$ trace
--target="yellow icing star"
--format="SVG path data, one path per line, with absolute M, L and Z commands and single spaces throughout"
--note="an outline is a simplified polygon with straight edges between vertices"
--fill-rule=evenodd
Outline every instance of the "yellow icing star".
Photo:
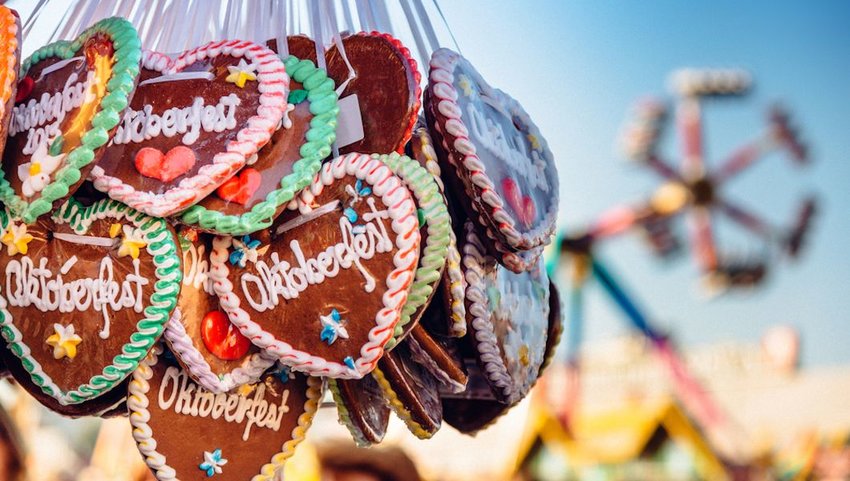
M 109 237 L 111 238 L 115 238 L 121 231 L 122 225 L 119 223 L 114 223 L 110 226 L 109 233 Z
M 459 79 L 458 84 L 463 92 L 464 95 L 468 97 L 473 94 L 472 83 L 468 77 L 464 75 L 460 75 Z
M 247 64 L 244 59 L 240 59 L 239 65 L 233 66 L 228 66 L 229 75 L 224 79 L 228 82 L 235 83 L 239 88 L 243 88 L 248 80 L 254 81 L 258 80 L 254 71 L 255 68 L 253 64 Z
M 147 243 L 143 240 L 143 236 L 140 230 L 127 225 L 123 226 L 123 237 L 118 252 L 118 257 L 131 256 L 133 260 L 138 259 L 140 253 L 140 249 L 146 247 Z
M 541 150 L 541 145 L 539 140 L 537 136 L 533 134 L 529 134 L 528 133 L 527 138 L 530 143 L 533 150 Z
M 26 255 L 28 250 L 28 244 L 33 240 L 33 236 L 27 233 L 27 227 L 24 223 L 19 225 L 10 225 L 0 239 L 1 242 L 7 246 L 7 251 L 8 255 L 12 255 L 21 254 Z
M 251 384 L 245 384 L 241 386 L 240 386 L 237 391 L 240 396 L 245 397 L 249 396 L 254 390 L 255 386 Z
M 528 366 L 530 362 L 529 357 L 529 350 L 528 345 L 524 344 L 519 348 L 519 361 L 524 367 Z
M 57 323 L 53 325 L 55 333 L 47 338 L 46 343 L 53 348 L 53 355 L 56 360 L 61 359 L 66 356 L 71 359 L 74 359 L 77 353 L 77 345 L 81 343 L 82 339 L 76 334 L 72 323 L 65 327 Z

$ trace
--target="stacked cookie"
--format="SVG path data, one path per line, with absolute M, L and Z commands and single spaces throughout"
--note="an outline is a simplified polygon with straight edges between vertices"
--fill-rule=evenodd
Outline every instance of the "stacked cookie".
M 516 101 L 488 85 L 465 59 L 445 49 L 433 53 L 423 102 L 418 65 L 398 40 L 377 32 L 348 35 L 326 52 L 317 67 L 315 43 L 303 36 L 289 37 L 289 57 L 279 59 L 274 44 L 219 40 L 173 56 L 143 50 L 132 24 L 118 17 L 100 21 L 75 40 L 44 46 L 23 63 L 18 76 L 16 16 L 4 8 L 9 61 L 0 66 L 0 91 L 4 96 L 0 226 L 5 283 L 0 287 L 0 331 L 7 344 L 0 357 L 16 380 L 43 404 L 67 416 L 129 414 L 138 447 L 158 479 L 274 479 L 309 427 L 327 381 L 343 422 L 361 446 L 381 442 L 392 410 L 418 437 L 431 437 L 445 420 L 465 433 L 479 430 L 524 397 L 539 376 L 560 332 L 560 308 L 540 259 L 557 217 L 557 172 L 544 139 Z

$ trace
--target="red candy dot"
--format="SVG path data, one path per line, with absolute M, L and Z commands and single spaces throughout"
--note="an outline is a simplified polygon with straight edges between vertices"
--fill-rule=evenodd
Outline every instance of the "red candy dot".
M 34 81 L 30 76 L 26 76 L 19 81 L 17 88 L 17 92 L 16 96 L 15 103 L 19 103 L 27 99 L 31 93 L 33 89 L 34 85 Z
M 205 346 L 211 353 L 220 359 L 225 360 L 238 360 L 244 357 L 248 352 L 250 345 L 250 341 L 244 336 L 239 331 L 229 320 L 224 312 L 218 311 L 213 311 L 206 314 L 202 321 L 201 330 L 201 336 Z

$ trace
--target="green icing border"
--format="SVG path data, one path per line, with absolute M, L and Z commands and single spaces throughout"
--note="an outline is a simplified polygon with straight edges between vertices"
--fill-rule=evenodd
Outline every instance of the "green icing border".
M 444 198 L 434 177 L 418 161 L 397 153 L 384 155 L 373 154 L 372 156 L 387 165 L 412 193 L 418 209 L 423 211 L 427 226 L 428 242 L 422 249 L 419 262 L 407 301 L 402 308 L 400 319 L 394 330 L 394 336 L 386 345 L 387 351 L 396 345 L 415 311 L 427 302 L 434 290 L 434 285 L 440 281 L 442 270 L 446 262 L 451 233 L 451 221 Z
M 23 341 L 22 334 L 14 325 L 10 314 L 6 309 L 6 299 L 0 295 L 0 333 L 8 343 L 8 347 L 21 361 L 23 366 L 37 386 L 64 405 L 81 403 L 108 392 L 133 372 L 162 334 L 166 323 L 177 304 L 182 278 L 181 256 L 173 233 L 165 220 L 148 216 L 114 200 L 106 199 L 97 202 L 89 207 L 83 207 L 75 198 L 71 198 L 52 215 L 55 220 L 67 223 L 77 234 L 83 234 L 93 221 L 104 218 L 126 219 L 142 230 L 148 243 L 147 250 L 152 255 L 155 268 L 155 279 L 154 289 L 143 312 L 145 316 L 136 323 L 136 330 L 130 337 L 130 341 L 122 346 L 122 350 L 102 372 L 74 390 L 66 392 L 59 389 L 49 376 L 45 374 L 40 365 L 30 354 L 30 349 Z M 9 219 L 3 212 L 0 216 L 0 227 L 6 229 Z
M 306 141 L 301 147 L 299 153 L 303 157 L 294 163 L 292 172 L 281 179 L 279 188 L 269 193 L 264 200 L 253 206 L 250 211 L 239 215 L 229 215 L 197 205 L 192 206 L 179 215 L 179 222 L 221 234 L 234 235 L 246 235 L 271 226 L 278 208 L 292 200 L 297 192 L 308 186 L 321 167 L 322 161 L 331 154 L 331 147 L 336 138 L 337 118 L 339 111 L 334 83 L 327 75 L 325 71 L 318 68 L 309 60 L 302 60 L 290 55 L 284 62 L 286 70 L 292 79 L 302 84 L 308 94 L 307 99 L 310 103 L 310 111 L 313 115 L 306 136 Z
M 120 17 L 113 17 L 99 21 L 87 29 L 72 42 L 58 41 L 40 48 L 23 62 L 19 78 L 23 78 L 33 64 L 51 57 L 70 58 L 92 37 L 98 34 L 104 34 L 112 40 L 115 61 L 110 79 L 107 83 L 106 94 L 101 101 L 100 108 L 91 120 L 92 127 L 81 135 L 81 144 L 67 154 L 65 166 L 55 173 L 53 180 L 42 190 L 39 198 L 30 203 L 15 193 L 0 165 L 0 198 L 8 207 L 11 213 L 28 224 L 35 222 L 38 217 L 51 211 L 54 202 L 72 194 L 69 188 L 80 180 L 82 169 L 94 161 L 94 151 L 103 146 L 110 140 L 109 131 L 118 125 L 121 119 L 121 112 L 128 106 L 140 71 L 141 43 L 137 32 L 130 22 Z

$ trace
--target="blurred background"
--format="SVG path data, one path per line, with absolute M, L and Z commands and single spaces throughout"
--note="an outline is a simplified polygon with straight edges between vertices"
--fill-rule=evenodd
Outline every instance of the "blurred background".
M 673 118 L 682 99 L 670 75 L 681 69 L 742 69 L 752 81 L 745 95 L 711 96 L 701 101 L 705 166 L 717 167 L 737 148 L 760 137 L 769 127 L 770 107 L 781 104 L 807 153 L 808 163 L 793 162 L 787 149 L 773 152 L 722 186 L 724 198 L 744 204 L 768 223 L 792 229 L 803 198 L 816 198 L 817 212 L 798 257 L 725 220 L 714 223 L 714 239 L 725 258 L 766 265 L 764 281 L 746 288 L 710 290 L 688 244 L 687 220 L 679 218 L 666 227 L 684 244 L 678 252 L 662 258 L 653 255 L 639 226 L 594 245 L 593 256 L 602 260 L 658 332 L 669 335 L 697 387 L 676 377 L 672 363 L 591 278 L 583 290 L 583 323 L 569 317 L 576 256 L 559 244 L 549 253 L 562 297 L 567 328 L 558 358 L 533 396 L 488 430 L 471 439 L 446 427 L 430 441 L 415 440 L 400 423 L 393 423 L 384 449 L 351 461 L 377 477 L 353 478 L 326 468 L 325 479 L 587 479 L 850 479 L 850 294 L 850 257 L 845 246 L 850 235 L 850 135 L 846 134 L 850 118 L 850 5 L 846 2 L 654 2 L 462 1 L 440 2 L 444 20 L 436 21 L 442 43 L 459 49 L 490 83 L 517 98 L 536 122 L 557 159 L 561 192 L 559 227 L 565 239 L 576 239 L 613 207 L 643 202 L 664 183 L 649 169 L 625 155 L 621 142 L 636 118 L 635 105 L 650 96 L 669 106 L 655 150 L 677 169 L 682 160 L 683 141 Z M 4 382 L 0 398 L 26 439 L 6 444 L 28 446 L 29 479 L 143 479 L 147 475 L 124 420 L 66 420 L 40 409 Z M 321 460 L 337 459 L 347 432 L 337 424 L 333 408 L 321 410 L 308 441 L 299 451 L 287 479 L 318 479 Z M 52 31 L 35 29 L 24 43 L 25 55 L 47 41 Z M 695 413 L 693 406 L 708 403 L 723 416 L 722 427 Z M 39 21 L 56 25 L 65 13 L 58 1 Z M 34 0 L 6 1 L 26 18 Z M 390 7 L 393 24 L 406 22 L 398 8 Z M 415 470 L 386 468 L 403 465 L 409 457 Z M 0 463 L 17 455 L 0 451 Z M 139 466 L 129 478 L 127 465 Z

